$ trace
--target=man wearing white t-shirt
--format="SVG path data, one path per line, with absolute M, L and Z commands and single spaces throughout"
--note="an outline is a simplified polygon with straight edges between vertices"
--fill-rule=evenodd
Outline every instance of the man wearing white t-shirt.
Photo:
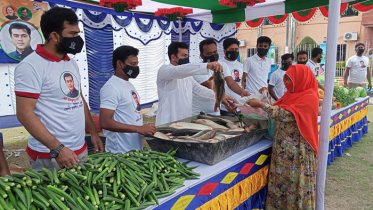
M 43 14 L 41 18 L 41 30 L 46 40 L 46 45 L 38 45 L 36 51 L 25 58 L 15 69 L 15 89 L 17 108 L 17 117 L 30 134 L 26 151 L 29 157 L 31 168 L 40 171 L 44 168 L 51 170 L 55 168 L 59 169 L 85 162 L 88 154 L 85 139 L 85 127 L 92 134 L 92 142 L 95 148 L 95 152 L 103 152 L 103 144 L 99 137 L 88 107 L 81 93 L 81 80 L 77 63 L 69 58 L 68 53 L 75 54 L 80 52 L 83 46 L 84 42 L 79 35 L 78 19 L 74 11 L 70 9 L 58 7 L 54 7 Z M 69 73 L 68 78 L 74 81 L 73 85 L 78 93 L 73 95 L 69 94 L 69 89 L 65 84 L 65 79 L 66 73 Z
M 228 38 L 224 40 L 223 45 L 225 57 L 220 59 L 220 63 L 224 63 L 228 65 L 230 71 L 224 71 L 225 81 L 225 93 L 230 96 L 238 100 L 242 97 L 251 95 L 250 93 L 242 88 L 242 83 L 241 83 L 243 76 L 243 64 L 238 61 L 237 60 L 239 53 L 238 54 L 239 48 L 239 41 L 234 38 Z M 220 112 L 221 116 L 235 116 L 241 112 L 238 107 L 233 114 L 228 111 L 223 104 Z
M 154 135 L 156 128 L 154 125 L 150 124 L 143 125 L 143 121 L 139 98 L 139 96 L 134 86 L 129 82 L 129 78 L 134 79 L 139 75 L 140 71 L 138 64 L 138 49 L 131 46 L 120 46 L 114 50 L 112 61 L 114 70 L 114 74 L 105 84 L 100 91 L 100 125 L 106 137 L 106 141 L 105 150 L 114 153 L 124 153 L 134 149 L 142 149 L 142 142 L 141 135 Z
M 271 38 L 264 36 L 262 36 L 257 39 L 257 54 L 246 59 L 243 65 L 243 74 L 242 87 L 244 87 L 244 83 L 246 78 L 246 90 L 251 94 L 257 93 L 264 88 L 267 88 L 268 84 L 267 85 L 268 75 L 271 70 L 271 61 L 267 56 L 269 49 L 271 45 Z
M 287 90 L 284 81 L 284 76 L 287 70 L 292 64 L 294 58 L 293 54 L 285 54 L 281 56 L 281 67 L 271 74 L 271 75 L 268 87 L 268 91 L 272 99 L 272 102 L 275 102 L 282 97 Z
M 344 75 L 344 86 L 351 88 L 362 87 L 366 89 L 367 88 L 366 84 L 368 79 L 368 87 L 370 91 L 371 87 L 372 89 L 370 67 L 369 69 L 370 63 L 368 57 L 364 56 L 363 55 L 363 54 L 365 50 L 365 45 L 362 43 L 358 43 L 355 47 L 356 55 L 350 57 L 346 63 L 346 67 Z
M 184 119 L 192 116 L 192 112 L 193 94 L 200 96 L 206 99 L 206 100 L 215 101 L 215 95 L 214 91 L 203 86 L 196 82 L 192 76 L 204 74 L 208 74 L 209 70 L 217 72 L 223 71 L 223 67 L 217 62 L 213 62 L 197 64 L 189 64 L 189 46 L 183 42 L 172 42 L 168 48 L 168 54 L 170 61 L 170 65 L 164 65 L 159 69 L 157 77 L 157 83 L 159 102 L 159 107 L 156 118 L 156 126 Z M 238 103 L 234 98 L 225 95 L 223 99 L 222 103 L 233 109 L 236 108 L 234 104 L 227 101 L 231 101 Z

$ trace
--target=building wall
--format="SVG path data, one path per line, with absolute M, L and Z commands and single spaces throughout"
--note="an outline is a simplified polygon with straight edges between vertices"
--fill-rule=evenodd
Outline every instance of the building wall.
M 327 35 L 327 18 L 324 17 L 319 10 L 318 10 L 313 18 L 308 23 L 302 24 L 297 22 L 296 26 L 295 45 L 297 45 L 301 42 L 304 37 L 308 36 L 315 40 L 318 43 L 322 43 Z M 358 16 L 340 18 L 340 21 L 338 37 L 338 44 L 346 44 L 347 51 L 346 56 L 348 58 L 354 54 L 354 45 L 357 43 L 352 41 L 346 42 L 343 40 L 344 32 L 348 32 L 357 31 L 359 39 L 357 42 L 365 42 L 364 38 L 364 28 L 365 28 L 362 24 L 362 14 L 360 11 Z M 271 38 L 275 45 L 279 46 L 279 54 L 285 53 L 286 37 L 286 21 L 282 25 L 278 26 L 266 25 L 262 25 L 262 36 L 267 36 Z M 237 35 L 237 39 L 245 39 L 246 42 L 246 46 L 240 48 L 241 57 L 245 58 L 247 57 L 246 53 L 248 48 L 255 48 L 256 44 L 256 40 L 258 37 L 258 28 L 251 28 L 243 24 L 239 27 Z M 289 26 L 289 46 L 290 44 L 290 36 L 291 30 Z M 366 34 L 365 37 L 372 37 Z

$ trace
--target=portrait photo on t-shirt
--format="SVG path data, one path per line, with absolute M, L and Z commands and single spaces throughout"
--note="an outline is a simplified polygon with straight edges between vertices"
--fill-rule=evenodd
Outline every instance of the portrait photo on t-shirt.
M 79 95 L 79 87 L 80 87 L 78 79 L 72 72 L 66 71 L 62 73 L 60 77 L 60 84 L 61 90 L 65 96 L 66 96 L 69 98 L 77 98 Z
M 134 90 L 131 90 L 131 93 L 133 101 L 134 108 L 138 111 L 141 111 L 141 108 L 139 100 L 140 100 L 137 94 Z
M 236 69 L 232 71 L 232 76 L 235 82 L 240 83 L 241 82 L 240 73 L 237 69 Z
M 360 61 L 360 64 L 361 68 L 366 68 L 365 62 L 364 61 Z

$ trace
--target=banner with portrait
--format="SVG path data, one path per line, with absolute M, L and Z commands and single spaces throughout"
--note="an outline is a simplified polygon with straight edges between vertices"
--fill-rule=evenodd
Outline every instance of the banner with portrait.
M 34 1 L 20 0 L 0 0 L 0 6 L 1 10 L 0 19 L 0 59 L 0 63 L 17 63 L 21 61 L 30 54 L 35 51 L 37 44 L 41 44 L 44 43 L 44 39 L 40 30 L 40 22 L 42 14 L 48 9 L 47 5 L 48 4 Z

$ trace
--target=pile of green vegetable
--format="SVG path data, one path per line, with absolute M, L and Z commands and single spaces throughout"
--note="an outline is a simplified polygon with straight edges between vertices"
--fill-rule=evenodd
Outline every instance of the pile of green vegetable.
M 334 89 L 333 96 L 335 97 L 335 101 L 340 102 L 343 108 L 355 102 L 357 97 L 366 97 L 367 95 L 366 91 L 364 88 L 360 87 L 349 89 L 345 87 L 341 86 L 337 85 L 339 86 L 335 86 Z
M 172 195 L 177 188 L 183 187 L 184 180 L 189 179 L 198 179 L 199 174 L 193 171 L 194 167 L 187 167 L 188 162 L 178 162 L 173 156 L 177 151 L 170 151 L 166 153 L 145 150 L 134 150 L 124 154 L 101 153 L 88 156 L 88 162 L 66 169 L 50 171 L 44 168 L 40 174 L 34 170 L 26 171 L 25 174 L 13 173 L 12 176 L 0 177 L 0 210 L 50 209 L 59 210 L 66 210 L 119 209 L 134 210 L 143 209 L 151 205 L 158 204 L 158 199 Z

